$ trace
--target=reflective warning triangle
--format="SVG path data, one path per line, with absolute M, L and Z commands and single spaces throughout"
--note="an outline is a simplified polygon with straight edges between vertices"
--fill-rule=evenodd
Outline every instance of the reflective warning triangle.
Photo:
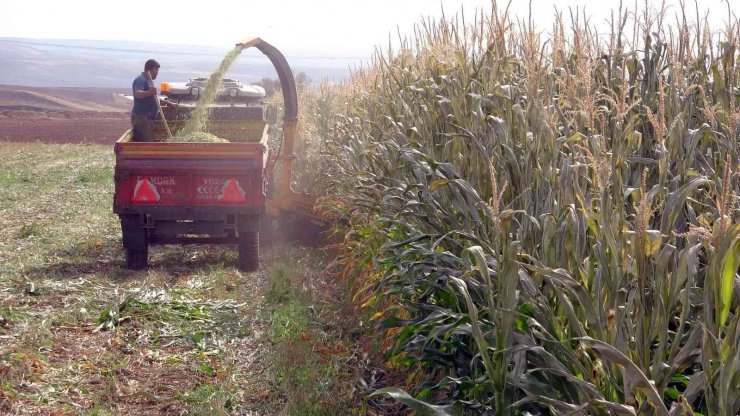
M 221 193 L 217 199 L 222 202 L 233 203 L 241 203 L 246 202 L 245 193 L 236 179 L 230 179 L 225 182 Z
M 156 202 L 160 200 L 160 195 L 155 186 L 146 178 L 139 178 L 135 186 L 133 195 L 132 202 Z

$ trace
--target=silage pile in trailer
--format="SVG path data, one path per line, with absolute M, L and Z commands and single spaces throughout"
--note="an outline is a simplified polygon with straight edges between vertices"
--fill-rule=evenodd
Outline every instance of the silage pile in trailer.
M 199 143 L 201 142 L 206 143 L 229 143 L 229 140 L 225 139 L 209 133 L 203 132 L 194 132 L 190 133 L 178 133 L 172 138 L 167 141 L 174 142 Z
M 513 23 L 493 2 L 493 13 L 468 26 L 450 21 L 424 22 L 400 51 L 377 54 L 370 70 L 355 73 L 325 131 L 330 140 L 325 157 L 328 204 L 348 227 L 338 265 L 342 266 L 357 301 L 373 311 L 388 346 L 389 367 L 408 373 L 406 389 L 424 401 L 414 401 L 399 390 L 384 390 L 422 412 L 438 414 L 554 414 L 687 415 L 695 413 L 735 416 L 740 412 L 740 223 L 738 178 L 740 107 L 740 21 L 734 16 L 722 31 L 710 31 L 707 21 L 693 22 L 679 14 L 677 23 L 669 24 L 662 13 L 617 10 L 606 36 L 575 15 L 568 28 L 559 15 L 552 35 L 539 34 L 530 23 Z

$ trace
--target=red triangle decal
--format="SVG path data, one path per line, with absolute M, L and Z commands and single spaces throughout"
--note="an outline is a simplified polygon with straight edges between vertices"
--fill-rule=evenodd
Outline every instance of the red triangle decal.
M 135 186 L 133 195 L 132 202 L 156 202 L 160 200 L 160 195 L 155 186 L 147 178 L 143 178 L 138 180 Z
M 217 199 L 222 202 L 233 203 L 242 203 L 246 202 L 245 192 L 240 186 L 236 179 L 228 179 L 224 184 L 221 195 Z

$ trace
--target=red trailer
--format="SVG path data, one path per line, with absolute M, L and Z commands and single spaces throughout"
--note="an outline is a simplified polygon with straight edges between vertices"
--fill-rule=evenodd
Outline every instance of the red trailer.
M 131 131 L 127 132 L 115 145 L 116 154 L 114 211 L 120 218 L 128 268 L 141 269 L 147 265 L 148 246 L 152 244 L 197 243 L 238 244 L 238 267 L 245 271 L 257 270 L 259 254 L 258 234 L 260 219 L 265 212 L 266 167 L 268 155 L 266 127 L 262 122 L 263 129 L 259 137 L 253 137 L 251 142 L 217 143 L 131 142 Z M 223 132 L 224 123 L 219 123 L 220 136 L 232 139 L 239 137 L 250 139 L 247 133 L 254 130 L 254 122 L 228 121 L 234 133 Z

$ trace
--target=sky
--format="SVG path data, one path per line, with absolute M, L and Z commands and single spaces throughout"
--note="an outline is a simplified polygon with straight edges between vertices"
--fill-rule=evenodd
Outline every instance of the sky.
M 397 32 L 412 34 L 414 24 L 424 17 L 440 17 L 442 8 L 448 17 L 464 9 L 469 18 L 478 7 L 490 12 L 492 0 L 211 0 L 195 4 L 178 0 L 139 0 L 117 1 L 93 0 L 0 0 L 0 37 L 20 37 L 42 39 L 77 39 L 137 41 L 228 47 L 243 39 L 259 36 L 280 49 L 303 52 L 314 55 L 364 58 L 371 54 L 376 45 L 387 45 L 390 33 L 397 39 Z M 565 11 L 570 7 L 585 7 L 593 22 L 609 30 L 605 20 L 620 0 L 531 0 L 533 19 L 539 28 L 546 31 L 552 24 L 554 7 Z M 727 19 L 727 0 L 701 0 L 698 7 L 709 11 L 711 20 L 718 24 Z M 529 0 L 512 0 L 511 11 L 524 19 L 528 14 Z M 740 0 L 730 0 L 734 13 L 740 16 Z M 674 12 L 678 12 L 678 0 L 666 0 Z M 687 0 L 692 16 L 694 12 L 694 0 Z M 505 7 L 506 0 L 498 0 L 499 8 Z M 650 5 L 659 5 L 660 1 L 646 0 Z M 626 0 L 625 4 L 635 5 L 634 0 Z M 638 4 L 643 5 L 645 0 L 639 0 Z

